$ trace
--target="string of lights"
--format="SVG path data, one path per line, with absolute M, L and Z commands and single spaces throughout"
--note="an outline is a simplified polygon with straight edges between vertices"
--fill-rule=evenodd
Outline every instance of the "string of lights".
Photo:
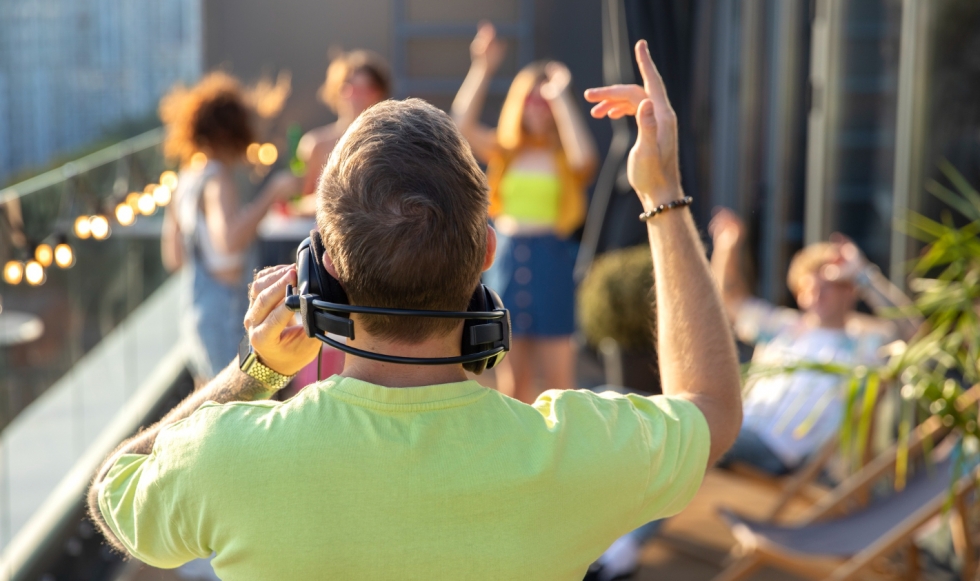
M 171 169 L 161 173 L 157 182 L 147 183 L 141 191 L 127 191 L 128 171 L 117 180 L 116 189 L 121 185 L 124 195 L 113 196 L 114 206 L 110 203 L 111 212 L 81 213 L 72 220 L 72 232 L 77 239 L 101 241 L 109 238 L 112 233 L 111 215 L 116 226 L 127 227 L 135 224 L 140 216 L 150 216 L 170 204 L 178 185 L 178 174 Z M 65 233 L 55 232 L 34 246 L 32 254 L 9 260 L 5 263 L 2 271 L 3 281 L 11 286 L 25 283 L 31 286 L 41 286 L 47 279 L 47 270 L 54 265 L 61 269 L 72 268 L 76 262 L 76 254 Z M 246 159 L 255 169 L 267 171 L 278 159 L 278 150 L 273 143 L 254 143 L 247 146 Z M 191 159 L 190 168 L 203 167 L 207 162 L 207 156 L 199 151 Z

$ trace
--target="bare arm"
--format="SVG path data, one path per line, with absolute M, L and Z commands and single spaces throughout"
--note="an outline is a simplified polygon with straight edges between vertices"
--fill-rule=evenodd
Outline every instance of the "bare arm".
M 548 64 L 547 72 L 549 79 L 540 91 L 547 100 L 551 108 L 563 150 L 572 169 L 582 175 L 590 175 L 595 169 L 598 163 L 598 154 L 594 139 L 584 119 L 574 102 L 574 97 L 568 89 L 571 79 L 568 69 L 562 64 L 555 62 Z
M 649 220 L 647 226 L 654 266 L 658 315 L 658 346 L 662 386 L 665 394 L 684 398 L 694 403 L 705 416 L 710 430 L 711 441 L 709 465 L 717 461 L 735 440 L 741 425 L 742 416 L 739 371 L 733 339 L 695 227 L 689 211 L 685 208 L 666 212 Z M 619 96 L 608 88 L 586 92 L 586 99 L 599 103 L 592 115 L 601 116 L 616 108 L 602 103 L 614 99 L 625 99 L 620 110 L 637 116 L 639 135 L 628 159 L 628 176 L 645 209 L 649 210 L 659 205 L 682 197 L 678 159 L 676 115 L 670 105 L 661 79 L 652 61 L 645 40 L 636 45 L 636 55 L 645 84 L 642 101 L 631 101 L 632 89 Z
M 836 268 L 827 274 L 830 278 L 839 277 L 853 280 L 857 286 L 861 297 L 874 311 L 880 318 L 892 321 L 902 339 L 909 340 L 916 332 L 923 322 L 922 317 L 916 313 L 912 301 L 886 277 L 882 275 L 878 267 L 869 261 L 854 242 L 846 236 L 838 232 L 831 235 L 831 242 L 837 245 L 840 258 Z M 900 311 L 904 316 L 897 316 Z
M 295 267 L 290 264 L 266 269 L 257 275 L 250 293 L 254 298 L 244 321 L 252 344 L 262 363 L 285 375 L 293 375 L 315 357 L 319 343 L 306 337 L 301 326 L 291 326 L 292 314 L 283 303 L 287 284 L 296 285 Z M 122 443 L 107 459 L 98 472 L 88 493 L 87 499 L 90 516 L 113 546 L 123 552 L 124 548 L 107 525 L 99 507 L 98 498 L 101 485 L 109 471 L 121 455 L 130 454 L 149 455 L 152 451 L 157 438 L 162 429 L 188 417 L 207 401 L 222 403 L 238 401 L 252 401 L 269 397 L 273 394 L 269 387 L 241 372 L 236 361 L 221 371 L 215 379 L 189 396 L 157 423 Z
M 161 235 L 161 251 L 162 261 L 164 266 L 168 272 L 173 272 L 180 268 L 183 264 L 183 250 L 179 227 L 176 218 L 175 211 L 176 203 L 171 203 L 165 210 L 164 218 Z
M 912 301 L 873 265 L 868 264 L 858 277 L 860 293 L 862 298 L 879 316 L 892 319 L 895 324 L 902 339 L 907 340 L 911 339 L 923 322 L 922 317 L 911 313 L 914 308 Z M 895 308 L 908 315 L 904 316 L 894 317 Z
M 744 227 L 739 219 L 729 210 L 722 208 L 717 211 L 709 226 L 709 231 L 713 240 L 713 251 L 710 263 L 711 271 L 730 322 L 734 323 L 740 308 L 749 295 L 741 270 L 741 256 Z
M 480 117 L 493 75 L 499 65 L 504 53 L 504 46 L 496 39 L 494 26 L 482 23 L 471 45 L 472 64 L 451 106 L 451 114 L 462 134 L 469 142 L 475 156 L 482 161 L 486 162 L 497 148 L 496 132 L 480 122 Z
M 204 187 L 204 206 L 208 232 L 215 247 L 218 251 L 228 254 L 244 251 L 254 239 L 259 224 L 273 203 L 291 193 L 298 193 L 301 186 L 299 179 L 282 172 L 275 175 L 254 201 L 243 207 L 239 207 L 237 191 L 231 175 L 224 171 L 220 176 L 211 180 Z

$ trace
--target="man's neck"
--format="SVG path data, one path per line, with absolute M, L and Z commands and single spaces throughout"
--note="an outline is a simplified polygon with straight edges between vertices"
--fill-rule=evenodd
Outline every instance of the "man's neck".
M 384 387 L 416 387 L 463 381 L 468 379 L 461 365 L 409 365 L 388 363 L 366 359 L 348 354 L 341 376 L 353 378 Z M 446 337 L 433 338 L 418 344 L 408 344 L 379 340 L 373 337 L 363 335 L 355 341 L 348 341 L 349 346 L 372 352 L 396 356 L 424 358 L 434 358 L 458 356 L 460 352 L 458 343 Z

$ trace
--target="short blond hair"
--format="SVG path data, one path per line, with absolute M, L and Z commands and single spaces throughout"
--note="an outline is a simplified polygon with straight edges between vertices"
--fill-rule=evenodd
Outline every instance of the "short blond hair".
M 837 245 L 830 242 L 819 242 L 808 245 L 797 252 L 791 260 L 787 274 L 787 284 L 791 292 L 795 295 L 799 293 L 804 277 L 817 274 L 822 267 L 836 260 L 839 254 Z

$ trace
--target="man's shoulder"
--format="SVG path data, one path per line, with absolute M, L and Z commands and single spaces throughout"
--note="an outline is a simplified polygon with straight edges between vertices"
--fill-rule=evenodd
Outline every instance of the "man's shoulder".
M 157 445 L 203 453 L 207 449 L 219 448 L 228 445 L 239 445 L 253 433 L 268 431 L 269 423 L 263 420 L 276 412 L 282 402 L 264 400 L 253 402 L 239 402 L 219 403 L 211 401 L 206 402 L 186 418 L 164 428 L 157 440 Z

